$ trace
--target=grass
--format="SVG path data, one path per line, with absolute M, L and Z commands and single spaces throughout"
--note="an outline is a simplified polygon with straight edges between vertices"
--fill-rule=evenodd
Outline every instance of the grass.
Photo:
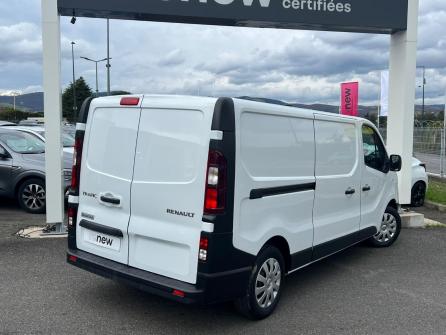
M 442 182 L 438 180 L 434 179 L 430 179 L 429 182 L 429 186 L 426 195 L 426 199 L 433 202 L 438 203 L 445 205 L 446 205 L 446 182 Z

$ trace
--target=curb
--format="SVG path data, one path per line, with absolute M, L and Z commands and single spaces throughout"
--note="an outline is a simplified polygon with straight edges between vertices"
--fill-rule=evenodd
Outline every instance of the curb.
M 402 228 L 407 229 L 415 229 L 420 228 L 424 229 L 433 228 L 446 228 L 446 224 L 433 220 L 425 218 L 424 214 L 419 213 L 415 212 L 404 212 L 400 214 L 401 220 Z
M 425 219 L 425 228 L 446 228 L 446 224 L 441 223 L 437 221 L 429 219 Z
M 425 207 L 432 209 L 438 210 L 438 211 L 442 212 L 446 212 L 446 205 L 441 204 L 433 202 L 426 200 L 425 201 Z
M 68 237 L 66 233 L 61 234 L 47 233 L 43 233 L 43 232 L 46 227 L 38 226 L 29 226 L 31 227 L 24 228 L 19 230 L 15 235 L 21 238 L 38 239 L 60 238 Z
M 425 223 L 425 219 L 423 214 L 421 214 L 414 212 L 406 212 L 400 214 L 402 228 L 424 228 L 426 227 Z

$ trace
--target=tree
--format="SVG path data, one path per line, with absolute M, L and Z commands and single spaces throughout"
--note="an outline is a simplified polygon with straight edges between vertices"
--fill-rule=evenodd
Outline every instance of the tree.
M 73 82 L 64 90 L 62 97 L 62 104 L 63 116 L 67 118 L 71 123 L 77 120 L 78 113 L 81 107 L 84 100 L 91 96 L 92 96 L 92 90 L 86 82 L 83 77 L 81 77 L 75 81 L 76 100 L 77 110 L 76 115 L 73 106 L 74 105 L 73 98 Z

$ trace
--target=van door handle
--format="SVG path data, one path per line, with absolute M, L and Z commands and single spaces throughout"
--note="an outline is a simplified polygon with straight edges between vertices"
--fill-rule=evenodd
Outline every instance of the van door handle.
M 369 185 L 365 185 L 362 189 L 362 191 L 366 192 L 371 190 L 371 187 Z
M 346 195 L 351 195 L 355 193 L 356 192 L 355 189 L 351 188 L 348 188 L 345 192 Z
M 101 201 L 107 203 L 109 203 L 115 205 L 119 205 L 120 203 L 120 199 L 114 197 L 102 195 L 100 198 Z

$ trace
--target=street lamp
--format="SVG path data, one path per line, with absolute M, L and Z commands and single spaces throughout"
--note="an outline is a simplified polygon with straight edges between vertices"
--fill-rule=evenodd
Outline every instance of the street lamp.
M 422 113 L 421 122 L 425 121 L 424 120 L 425 108 L 425 88 L 426 84 L 427 84 L 425 75 L 426 67 L 424 66 L 417 66 L 417 68 L 421 68 L 423 71 L 423 82 L 421 86 L 418 87 L 422 87 Z
M 82 57 L 79 57 L 85 60 L 90 61 L 95 63 L 96 73 L 96 93 L 98 93 L 98 63 L 105 61 L 107 61 L 110 59 L 106 58 L 98 60 L 94 60 L 87 57 L 80 56 Z
M 72 41 L 71 43 L 72 51 L 72 67 L 73 85 L 73 117 L 76 118 L 77 114 L 77 106 L 76 89 L 75 70 L 74 50 L 74 48 L 75 42 Z
M 16 104 L 16 97 L 21 94 L 18 92 L 12 92 L 13 98 L 13 107 L 15 122 L 17 122 Z

